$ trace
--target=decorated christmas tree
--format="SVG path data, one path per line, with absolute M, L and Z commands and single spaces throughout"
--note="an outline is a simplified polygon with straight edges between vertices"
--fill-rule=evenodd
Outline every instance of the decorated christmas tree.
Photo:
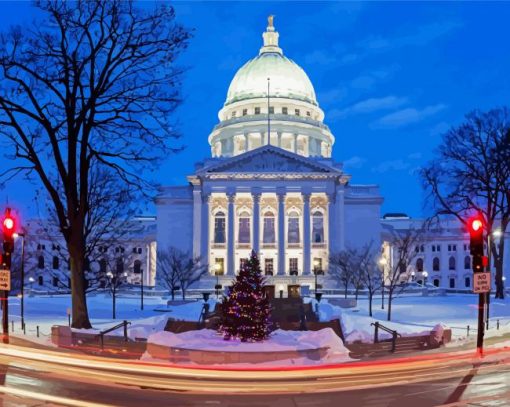
M 219 327 L 219 332 L 223 334 L 226 341 L 232 338 L 238 338 L 244 342 L 262 341 L 268 338 L 271 330 L 270 314 L 271 308 L 269 301 L 265 296 L 263 290 L 264 282 L 264 278 L 261 273 L 259 260 L 255 252 L 252 252 L 250 259 L 242 265 L 241 269 L 233 285 L 229 290 L 228 295 L 223 301 L 221 305 L 222 313 L 222 318 Z

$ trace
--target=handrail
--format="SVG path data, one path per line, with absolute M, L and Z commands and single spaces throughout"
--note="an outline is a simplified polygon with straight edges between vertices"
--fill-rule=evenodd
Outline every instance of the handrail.
M 123 322 L 110 328 L 103 331 L 100 331 L 99 335 L 100 339 L 101 349 L 104 349 L 104 335 L 113 331 L 121 327 L 124 327 L 123 335 L 126 342 L 128 341 L 127 330 L 127 326 L 131 324 L 131 322 L 124 320 Z
M 391 352 L 395 352 L 396 348 L 396 344 L 397 336 L 402 337 L 403 336 L 396 331 L 397 330 L 392 330 L 388 327 L 384 326 L 378 322 L 375 322 L 370 325 L 375 327 L 374 338 L 374 343 L 378 343 L 379 341 L 378 334 L 379 328 L 391 334 L 392 334 L 392 345 Z

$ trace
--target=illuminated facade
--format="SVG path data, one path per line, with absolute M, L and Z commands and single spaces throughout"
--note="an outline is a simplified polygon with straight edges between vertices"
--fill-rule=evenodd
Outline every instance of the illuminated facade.
M 315 271 L 325 271 L 330 253 L 342 250 L 345 246 L 360 246 L 370 241 L 380 243 L 380 206 L 382 202 L 377 185 L 351 185 L 351 176 L 343 171 L 342 164 L 330 159 L 335 138 L 324 121 L 324 112 L 320 109 L 313 86 L 305 72 L 294 62 L 285 56 L 278 43 L 278 35 L 270 19 L 259 54 L 239 69 L 229 87 L 225 104 L 219 112 L 219 122 L 208 137 L 212 158 L 196 164 L 196 172 L 188 177 L 189 185 L 180 187 L 163 187 L 157 200 L 158 250 L 172 246 L 188 251 L 208 262 L 212 277 L 217 271 L 223 284 L 228 284 L 252 249 L 259 253 L 262 268 L 272 285 L 286 291 L 291 287 L 306 286 L 313 288 Z M 321 285 L 333 284 L 321 274 Z M 204 279 L 204 287 L 216 279 Z

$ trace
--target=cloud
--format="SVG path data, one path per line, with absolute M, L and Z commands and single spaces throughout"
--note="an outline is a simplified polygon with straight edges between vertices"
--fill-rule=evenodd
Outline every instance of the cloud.
M 418 169 L 417 162 L 422 158 L 422 154 L 420 152 L 416 152 L 408 155 L 407 157 L 393 160 L 387 160 L 372 168 L 372 172 L 384 173 L 390 171 L 402 171 L 406 170 L 409 174 L 413 174 Z
M 344 168 L 353 169 L 358 169 L 362 167 L 366 162 L 367 160 L 364 158 L 357 156 L 353 156 L 343 162 Z
M 394 73 L 401 68 L 396 64 L 394 64 L 389 66 L 370 71 L 359 76 L 352 80 L 351 79 L 350 85 L 352 88 L 357 89 L 367 90 L 373 88 L 375 84 L 379 82 L 387 79 L 391 77 Z
M 347 90 L 343 87 L 338 87 L 336 88 L 332 88 L 328 90 L 323 92 L 321 91 L 318 92 L 318 99 L 321 104 L 326 104 L 326 105 L 331 103 L 338 102 L 339 99 L 343 99 L 347 94 Z
M 438 104 L 434 105 L 428 106 L 420 110 L 413 108 L 408 108 L 402 109 L 384 116 L 374 123 L 375 127 L 379 127 L 396 128 L 419 122 L 438 113 L 446 108 L 446 105 L 442 104 Z
M 369 113 L 381 110 L 385 110 L 399 107 L 407 103 L 407 98 L 390 95 L 382 98 L 370 98 L 356 103 L 344 109 L 333 109 L 328 112 L 328 119 L 333 120 L 346 117 L 350 115 Z
M 330 52 L 320 50 L 316 50 L 304 56 L 304 60 L 306 64 L 313 65 L 327 65 L 325 66 L 333 65 L 337 63 L 337 58 L 333 56 Z

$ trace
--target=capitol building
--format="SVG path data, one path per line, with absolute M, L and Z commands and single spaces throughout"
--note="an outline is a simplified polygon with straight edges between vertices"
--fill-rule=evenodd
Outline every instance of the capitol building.
M 209 272 L 198 284 L 198 288 L 211 289 L 217 281 L 224 286 L 229 285 L 253 250 L 258 253 L 268 286 L 289 296 L 299 295 L 308 289 L 315 289 L 315 277 L 324 290 L 338 288 L 340 283 L 328 275 L 328 260 L 331 254 L 350 248 L 360 248 L 368 244 L 380 251 L 386 265 L 383 274 L 388 273 L 396 256 L 396 248 L 392 246 L 392 233 L 421 227 L 423 220 L 410 218 L 403 214 L 381 214 L 382 197 L 377 185 L 356 183 L 339 162 L 331 159 L 336 137 L 331 133 L 310 79 L 301 67 L 285 55 L 279 43 L 279 35 L 270 16 L 261 47 L 256 56 L 241 67 L 231 81 L 223 107 L 218 112 L 219 123 L 214 127 L 208 137 L 212 157 L 195 164 L 195 173 L 188 175 L 188 185 L 163 187 L 157 200 L 157 251 L 174 247 L 200 258 L 208 264 Z M 447 289 L 471 292 L 472 274 L 468 233 L 458 220 L 441 219 L 439 226 L 425 234 L 403 276 L 404 280 L 430 284 Z M 510 271 L 510 255 L 504 259 L 505 275 Z M 510 239 L 509 233 L 504 233 L 500 238 Z

